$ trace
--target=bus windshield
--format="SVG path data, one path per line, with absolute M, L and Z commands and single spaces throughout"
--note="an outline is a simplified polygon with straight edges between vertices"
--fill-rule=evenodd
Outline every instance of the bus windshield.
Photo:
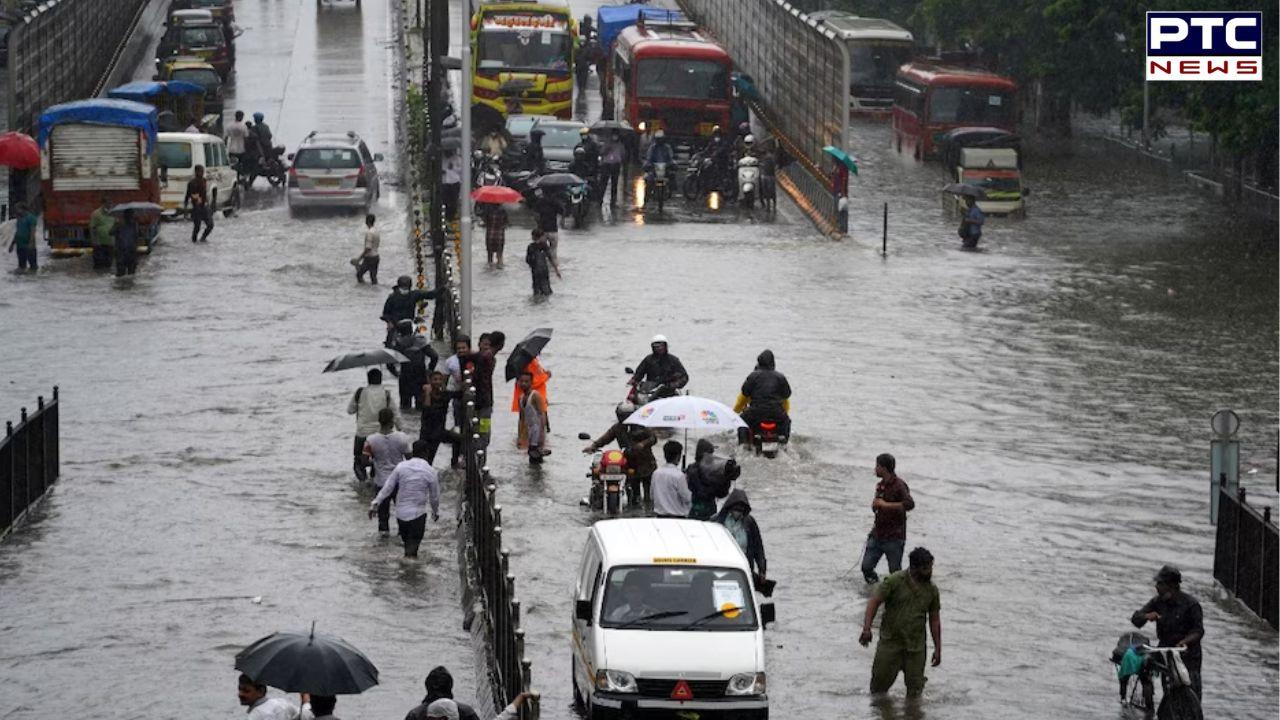
M 896 70 L 912 58 L 912 45 L 903 43 L 867 41 L 865 42 L 849 43 L 850 57 L 850 83 L 854 86 L 893 87 Z
M 677 98 L 705 100 L 722 100 L 728 98 L 728 70 L 725 65 L 712 61 L 675 58 L 642 59 L 637 66 L 636 96 L 642 97 Z
M 567 32 L 556 30 L 510 30 L 486 29 L 478 34 L 477 66 L 480 71 L 493 70 L 516 71 L 525 70 L 539 72 L 551 71 L 568 72 L 572 43 L 571 37 Z
M 1012 124 L 1014 108 L 1011 95 L 1005 92 L 980 88 L 952 87 L 934 87 L 929 94 L 929 121 L 933 123 L 963 124 L 1002 127 L 1006 127 Z

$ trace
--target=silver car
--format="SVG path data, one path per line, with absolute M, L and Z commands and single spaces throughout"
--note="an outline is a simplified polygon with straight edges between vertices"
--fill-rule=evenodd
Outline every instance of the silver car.
M 290 213 L 304 208 L 323 207 L 368 208 L 377 202 L 380 195 L 379 173 L 375 164 L 383 159 L 382 154 L 372 154 L 363 140 L 355 132 L 337 133 L 320 133 L 313 131 L 302 142 L 296 152 L 288 156 L 291 166 L 288 175 L 287 196 Z

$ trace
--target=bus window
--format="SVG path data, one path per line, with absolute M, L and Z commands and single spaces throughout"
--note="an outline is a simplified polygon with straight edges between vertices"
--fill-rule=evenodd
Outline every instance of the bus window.
M 479 34 L 478 49 L 478 68 L 484 70 L 525 70 L 540 71 L 551 70 L 568 71 L 572 39 L 567 33 L 547 31 L 513 31 L 486 29 Z
M 728 72 L 724 65 L 716 62 L 673 58 L 640 59 L 638 66 L 636 96 L 644 97 L 683 98 L 705 100 L 722 100 L 728 96 Z
M 1013 105 L 1011 96 L 1005 93 L 978 88 L 950 87 L 936 87 L 931 92 L 929 106 L 929 122 L 934 123 L 962 123 L 1003 127 L 1012 124 Z
M 899 81 L 895 86 L 895 102 L 901 109 L 918 117 L 923 114 L 923 93 L 921 89 L 909 84 Z

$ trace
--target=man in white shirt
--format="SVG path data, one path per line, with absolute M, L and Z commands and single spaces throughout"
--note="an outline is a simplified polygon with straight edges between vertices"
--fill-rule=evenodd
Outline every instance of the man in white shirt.
M 364 234 L 362 254 L 357 258 L 356 267 L 356 275 L 358 283 L 363 283 L 365 273 L 369 275 L 371 284 L 377 285 L 377 273 L 380 260 L 379 254 L 380 240 L 380 234 L 373 228 L 377 218 L 371 213 L 366 215 L 365 220 L 366 230 Z
M 241 674 L 238 681 L 238 695 L 241 705 L 246 707 L 248 720 L 315 720 L 315 716 L 305 694 L 301 708 L 280 697 L 267 697 L 267 686 L 252 680 L 247 674 Z
M 451 221 L 457 219 L 459 209 L 461 182 L 462 161 L 457 151 L 446 151 L 441 172 L 441 180 L 442 200 L 446 214 L 446 218 Z
M 374 472 L 373 483 L 380 490 L 399 463 L 404 461 L 411 454 L 411 442 L 408 435 L 395 429 L 395 412 L 390 408 L 383 408 L 379 413 L 379 432 L 367 437 L 362 451 L 367 463 L 372 464 Z M 378 527 L 380 534 L 389 535 L 389 516 L 391 504 L 395 497 L 394 493 L 378 506 Z
M 244 111 L 236 111 L 234 121 L 226 125 L 224 137 L 228 154 L 232 159 L 233 165 L 238 165 L 241 157 L 245 153 L 249 130 L 244 120 Z
M 347 410 L 348 414 L 356 415 L 356 429 L 354 441 L 354 454 L 353 469 L 358 479 L 362 481 L 368 480 L 363 452 L 367 437 L 378 432 L 381 426 L 378 419 L 381 409 L 390 408 L 394 411 L 397 406 L 388 389 L 381 385 L 382 373 L 379 368 L 371 368 L 367 374 L 368 385 L 357 390 L 348 405 Z M 397 414 L 394 424 L 397 429 L 401 427 L 399 418 Z
M 429 451 L 428 441 L 418 440 L 413 443 L 412 450 L 413 457 L 400 463 L 394 470 L 370 505 L 369 518 L 375 517 L 379 504 L 395 495 L 395 510 L 401 539 L 404 543 L 404 558 L 416 558 L 420 544 L 424 536 L 428 503 L 433 521 L 438 521 L 438 514 L 440 494 L 438 474 L 425 458 Z
M 654 472 L 651 482 L 651 492 L 655 514 L 659 517 L 688 518 L 692 501 L 685 473 L 678 465 L 683 449 L 680 443 L 675 441 L 667 441 L 662 448 L 666 464 Z

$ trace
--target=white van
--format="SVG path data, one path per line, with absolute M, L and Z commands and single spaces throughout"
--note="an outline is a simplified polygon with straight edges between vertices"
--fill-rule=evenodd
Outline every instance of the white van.
M 650 518 L 605 520 L 595 523 L 589 534 L 575 586 L 572 643 L 572 677 L 575 701 L 589 720 L 670 713 L 670 717 L 721 717 L 763 719 L 768 717 L 763 626 L 773 621 L 773 604 L 756 602 L 748 562 L 730 533 L 720 524 L 695 520 Z
M 228 218 L 239 208 L 241 200 L 236 173 L 231 167 L 224 141 L 216 136 L 202 133 L 162 132 L 158 134 L 157 162 L 160 168 L 161 203 L 165 207 L 164 216 L 174 216 L 186 213 L 183 204 L 188 181 L 193 178 L 195 165 L 204 165 L 210 206 L 215 212 L 221 210 Z

